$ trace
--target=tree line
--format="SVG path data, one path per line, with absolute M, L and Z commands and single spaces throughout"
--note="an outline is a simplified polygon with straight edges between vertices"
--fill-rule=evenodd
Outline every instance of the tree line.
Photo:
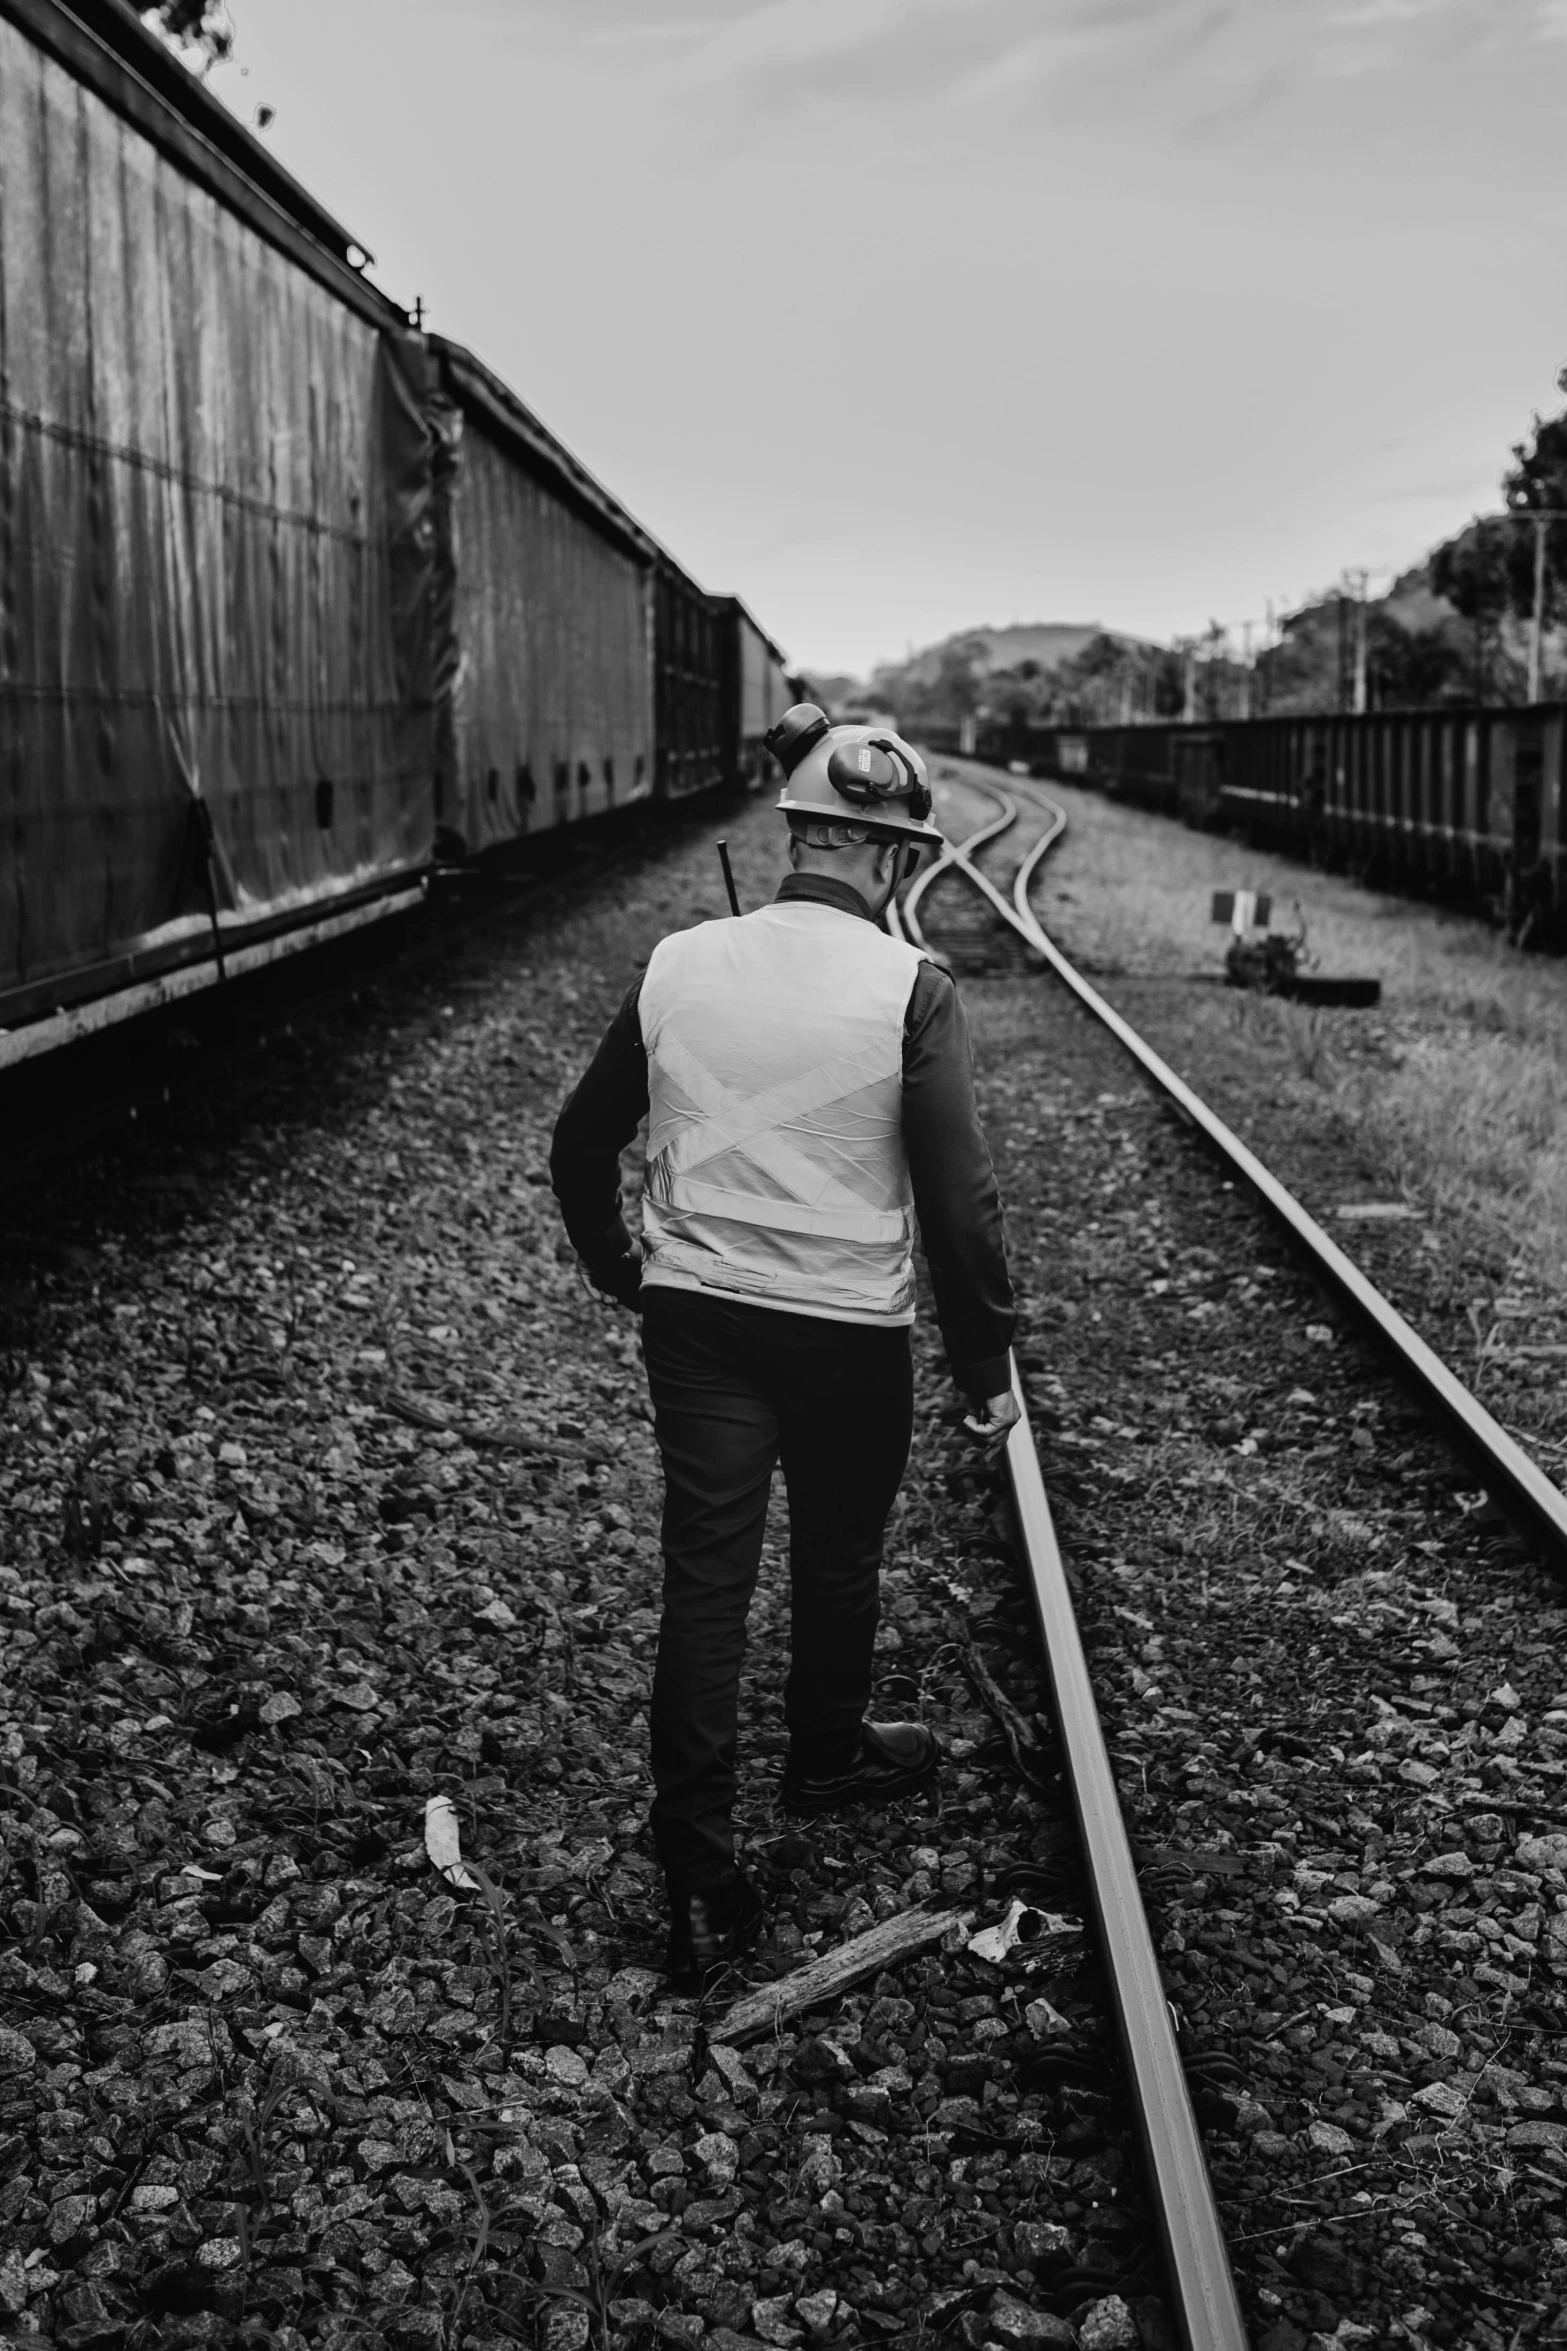
M 1399 709 L 1523 703 L 1529 694 L 1529 650 L 1539 580 L 1543 695 L 1567 696 L 1567 418 L 1566 414 L 1535 418 L 1502 479 L 1502 510 L 1472 520 L 1360 610 L 1349 593 L 1330 591 L 1282 617 L 1275 639 L 1247 661 L 1217 623 L 1192 641 L 1162 647 L 1103 630 L 1070 660 L 995 668 L 984 636 L 958 636 L 940 648 L 931 674 L 925 661 L 878 671 L 870 693 L 915 728 L 952 728 L 971 718 L 1014 725 L 1115 723 L 1187 717 L 1199 720 L 1351 709 L 1356 668 L 1363 660 L 1366 707 Z

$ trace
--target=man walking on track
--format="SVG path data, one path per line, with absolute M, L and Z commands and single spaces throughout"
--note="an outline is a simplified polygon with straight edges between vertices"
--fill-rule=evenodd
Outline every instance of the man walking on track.
M 784 1803 L 803 1814 L 904 1798 L 934 1779 L 940 1752 L 924 1725 L 868 1723 L 883 1535 L 911 1445 L 916 1217 L 949 1366 L 972 1408 L 964 1424 L 981 1444 L 998 1448 L 1017 1415 L 1007 1360 L 1015 1322 L 995 1177 L 976 1111 L 967 1025 L 951 978 L 877 921 L 923 846 L 940 842 L 922 758 L 897 735 L 869 726 L 833 726 L 816 706 L 801 703 L 767 737 L 782 768 L 792 870 L 770 906 L 666 936 L 622 1006 L 556 1124 L 550 1168 L 565 1225 L 591 1282 L 643 1316 L 645 1357 L 665 1478 L 663 1611 L 651 1703 L 654 1837 L 671 1899 L 670 1976 L 692 1990 L 757 1936 L 761 1903 L 736 1864 L 732 1816 L 740 1671 L 773 1470 L 781 1462 L 788 1492 L 792 1599 Z M 619 1212 L 619 1155 L 646 1114 L 649 1122 L 642 1244 L 633 1243 Z

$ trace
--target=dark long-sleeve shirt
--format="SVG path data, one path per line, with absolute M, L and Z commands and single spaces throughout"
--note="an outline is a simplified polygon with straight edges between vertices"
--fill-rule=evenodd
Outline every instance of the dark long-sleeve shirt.
M 902 1057 L 902 1133 L 939 1326 L 954 1381 L 971 1397 L 996 1396 L 1009 1385 L 1007 1356 L 1017 1319 L 1006 1261 L 998 1187 L 974 1098 L 970 1041 L 961 1001 L 949 974 L 926 960 L 915 978 L 905 1017 Z M 551 1176 L 569 1237 L 591 1274 L 612 1273 L 631 1245 L 620 1211 L 619 1156 L 649 1109 L 647 1058 L 640 1025 L 640 975 L 607 1030 L 593 1061 L 560 1112 L 551 1146 Z M 795 872 L 784 879 L 777 897 L 825 904 L 858 919 L 873 919 L 854 888 L 830 876 Z

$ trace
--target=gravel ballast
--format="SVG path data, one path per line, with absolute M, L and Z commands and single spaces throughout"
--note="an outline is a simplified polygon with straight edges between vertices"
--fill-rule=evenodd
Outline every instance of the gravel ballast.
M 566 893 L 186 1089 L 144 1139 L 15 1211 L 4 1244 L 4 1883 L 0 1890 L 0 2318 L 13 2335 L 71 2343 L 459 2344 L 625 2342 L 1165 2345 L 1171 2338 L 1001 1491 L 963 1443 L 927 1321 L 917 1450 L 889 1551 L 876 1711 L 929 1718 L 950 1750 L 939 1799 L 805 1831 L 779 1815 L 782 1547 L 774 1527 L 749 1666 L 743 1834 L 771 1914 L 757 1982 L 921 1903 L 992 1923 L 1022 1893 L 1033 1935 L 998 1963 L 967 1950 L 967 1929 L 760 2041 L 714 2037 L 731 1984 L 701 2009 L 662 1994 L 660 1896 L 645 1830 L 645 1698 L 657 1593 L 657 1477 L 633 1322 L 587 1297 L 562 1246 L 542 1164 L 555 1107 L 653 940 L 722 904 L 709 837 L 689 833 L 634 876 Z M 1053 985 L 1019 967 L 965 982 L 1025 1310 L 1019 1348 L 1253 2332 L 1268 2351 L 1335 2341 L 1522 2344 L 1556 2329 L 1567 2133 L 1555 2056 L 1567 1819 L 1557 1600 L 1254 1218 Z M 726 820 L 746 904 L 771 891 L 777 820 L 759 808 Z M 477 1891 L 445 1884 L 425 1852 L 425 1805 L 449 1795 Z M 1014 1757 L 984 1691 L 996 1684 L 1033 1736 Z
M 140 1144 L 90 1164 L 18 1216 L 6 1246 L 4 1827 L 0 1970 L 1 2317 L 13 2336 L 73 2343 L 621 2341 L 1101 2341 L 1166 2340 L 1062 1810 L 1026 1791 L 977 1689 L 993 1674 L 1027 1715 L 1041 1698 L 992 1475 L 978 1468 L 933 1365 L 887 1576 L 878 1712 L 929 1715 L 952 1751 L 940 1798 L 805 1833 L 780 1815 L 781 1541 L 775 1528 L 751 1655 L 744 1838 L 770 1907 L 757 1981 L 919 1905 L 962 1913 L 945 1942 L 742 2048 L 708 2039 L 735 1982 L 701 2010 L 661 1990 L 662 1902 L 645 1830 L 645 1700 L 657 1594 L 657 1478 L 634 1322 L 588 1296 L 562 1243 L 542 1164 L 555 1109 L 639 961 L 666 927 L 718 910 L 710 838 L 688 834 L 638 873 L 491 926 L 445 964 L 374 988 L 185 1090 Z M 777 820 L 756 809 L 729 824 L 748 901 L 776 878 Z M 446 1884 L 425 1851 L 425 1806 L 447 1795 L 476 1890 Z M 1009 1868 L 1029 1901 L 1026 1938 L 996 1962 L 967 1952 L 966 1935 L 1006 1913 Z

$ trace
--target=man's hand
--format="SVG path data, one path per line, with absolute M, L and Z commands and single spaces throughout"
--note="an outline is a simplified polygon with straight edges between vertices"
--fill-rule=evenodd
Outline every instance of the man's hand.
M 985 1450 L 988 1458 L 995 1460 L 1003 1451 L 1011 1430 L 1020 1420 L 1020 1409 L 1016 1398 L 1010 1389 L 985 1400 L 982 1414 L 971 1413 L 964 1416 L 963 1426 Z
M 640 1311 L 641 1268 L 645 1252 L 640 1242 L 633 1238 L 627 1251 L 611 1259 L 590 1264 L 584 1259 L 579 1259 L 587 1279 L 600 1294 L 633 1311 Z

